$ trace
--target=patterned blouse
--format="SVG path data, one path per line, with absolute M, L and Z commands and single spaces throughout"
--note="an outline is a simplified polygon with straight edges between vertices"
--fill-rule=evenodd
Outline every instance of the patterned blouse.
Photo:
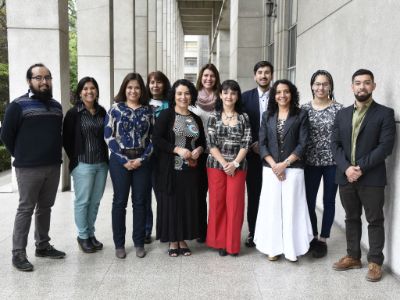
M 125 164 L 129 160 L 127 156 L 123 154 L 123 150 L 134 149 L 142 152 L 141 156 L 142 160 L 147 160 L 153 152 L 153 145 L 151 139 L 154 123 L 154 115 L 150 106 L 143 106 L 136 109 L 132 109 L 127 106 L 125 102 L 120 102 L 112 105 L 105 119 L 104 138 L 111 152 L 118 157 L 121 164 Z
M 308 112 L 309 122 L 309 139 L 306 152 L 306 164 L 313 166 L 328 166 L 336 164 L 333 158 L 330 146 L 331 142 L 331 136 L 335 119 L 337 112 L 343 108 L 343 105 L 336 102 L 334 102 L 329 106 L 321 110 L 317 110 L 313 108 L 311 102 L 302 105 L 302 109 Z
M 278 118 L 276 128 L 277 128 L 277 132 L 278 144 L 280 150 L 284 142 L 284 128 L 286 120 L 287 119 L 279 119 Z
M 211 114 L 208 123 L 208 131 L 207 142 L 209 148 L 218 148 L 224 158 L 228 163 L 234 160 L 241 149 L 248 149 L 251 142 L 251 129 L 248 115 L 245 113 L 238 115 L 238 123 L 234 126 L 225 125 L 222 120 L 221 112 L 215 112 Z M 223 167 L 210 153 L 207 160 L 207 168 L 215 168 L 223 170 Z M 244 158 L 240 163 L 239 170 L 247 170 L 247 162 Z
M 195 141 L 200 137 L 199 129 L 195 120 L 191 115 L 181 115 L 176 113 L 175 121 L 174 125 L 173 130 L 175 134 L 175 146 L 185 148 L 191 151 L 195 150 Z M 182 158 L 178 155 L 175 155 L 175 170 L 189 170 L 198 163 L 192 160 L 186 160 Z

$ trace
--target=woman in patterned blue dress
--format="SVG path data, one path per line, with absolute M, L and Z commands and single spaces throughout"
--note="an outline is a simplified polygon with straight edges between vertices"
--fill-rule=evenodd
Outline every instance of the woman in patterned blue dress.
M 118 258 L 125 258 L 126 209 L 130 190 L 132 188 L 133 228 L 133 239 L 136 250 L 136 256 L 141 258 L 145 256 L 144 244 L 145 234 L 145 203 L 151 188 L 151 169 L 148 161 L 153 150 L 153 146 L 151 138 L 154 120 L 153 110 L 148 105 L 149 100 L 142 77 L 137 73 L 129 73 L 124 79 L 112 106 L 106 117 L 104 135 L 111 153 L 109 166 L 114 192 L 112 210 L 112 221 L 113 237 L 116 251 L 115 253 Z
M 185 240 L 191 240 L 199 237 L 199 177 L 198 158 L 205 148 L 205 136 L 203 126 L 200 118 L 189 110 L 189 106 L 194 104 L 197 96 L 197 92 L 193 84 L 189 80 L 182 79 L 175 82 L 171 89 L 169 99 L 173 107 L 162 111 L 156 121 L 153 139 L 157 156 L 156 175 L 156 188 L 159 193 L 157 208 L 157 238 L 162 242 L 169 242 L 169 256 L 176 257 L 180 254 L 185 256 L 192 255 Z

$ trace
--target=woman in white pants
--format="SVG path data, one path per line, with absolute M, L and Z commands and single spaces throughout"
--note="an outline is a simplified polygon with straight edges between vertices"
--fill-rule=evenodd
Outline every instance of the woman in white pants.
M 268 255 L 268 259 L 272 261 L 277 260 L 281 254 L 291 261 L 297 261 L 297 257 L 306 253 L 313 235 L 307 207 L 304 178 L 304 163 L 303 159 L 308 133 L 308 124 L 307 113 L 299 108 L 299 98 L 297 88 L 289 80 L 277 80 L 270 91 L 270 99 L 267 112 L 263 113 L 259 136 L 260 155 L 263 159 L 264 164 L 263 173 L 263 183 L 257 219 L 254 241 L 258 250 Z

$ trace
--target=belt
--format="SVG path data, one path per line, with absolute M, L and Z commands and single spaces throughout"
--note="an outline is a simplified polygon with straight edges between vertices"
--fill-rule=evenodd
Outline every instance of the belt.
M 122 151 L 121 152 L 130 159 L 135 159 L 141 157 L 141 156 L 144 152 L 144 148 L 134 148 L 130 149 L 122 149 Z

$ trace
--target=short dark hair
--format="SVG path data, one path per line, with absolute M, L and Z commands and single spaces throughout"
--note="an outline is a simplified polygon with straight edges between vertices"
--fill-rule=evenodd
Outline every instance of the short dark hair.
M 139 99 L 139 103 L 142 105 L 148 105 L 149 103 L 149 99 L 142 76 L 138 73 L 128 73 L 123 80 L 118 93 L 117 94 L 114 99 L 115 102 L 125 102 L 127 101 L 126 96 L 126 89 L 128 85 L 131 80 L 136 80 L 139 84 L 141 90 L 141 94 Z
M 188 87 L 191 96 L 191 100 L 190 105 L 193 106 L 194 106 L 197 99 L 198 92 L 197 91 L 193 83 L 186 79 L 180 79 L 176 81 L 175 82 L 169 91 L 168 96 L 169 104 L 170 102 L 171 106 L 175 106 L 175 96 L 176 90 L 179 85 L 182 85 Z
M 204 71 L 208 69 L 214 73 L 216 79 L 215 84 L 213 88 L 214 92 L 218 92 L 220 88 L 220 79 L 219 72 L 215 65 L 211 63 L 204 65 L 200 70 L 198 76 L 196 84 L 196 88 L 199 92 L 203 87 L 202 82 L 201 82 Z
M 99 95 L 99 89 L 97 81 L 92 77 L 90 77 L 86 76 L 79 80 L 76 90 L 74 94 L 74 98 L 72 102 L 74 105 L 81 101 L 80 95 L 86 83 L 91 82 L 95 87 L 97 91 L 97 95 L 96 102 L 98 101 Z
M 299 101 L 299 94 L 296 86 L 290 81 L 285 79 L 283 79 L 275 81 L 270 91 L 269 99 L 268 103 L 268 107 L 267 111 L 269 116 L 273 116 L 278 110 L 278 105 L 275 99 L 277 87 L 279 84 L 283 84 L 288 86 L 291 94 L 291 98 L 289 110 L 289 115 L 292 116 L 298 114 L 300 110 Z
M 272 64 L 270 62 L 266 61 L 260 61 L 258 62 L 254 65 L 254 69 L 253 70 L 255 75 L 257 71 L 259 68 L 265 67 L 269 67 L 271 71 L 271 74 L 273 74 L 274 70 L 274 68 Z
M 334 86 L 333 79 L 331 75 L 328 71 L 324 70 L 318 70 L 312 75 L 310 83 L 311 89 L 311 91 L 314 98 L 314 92 L 312 89 L 312 87 L 316 79 L 316 77 L 322 75 L 322 76 L 326 76 L 329 82 L 331 88 L 329 91 L 329 98 L 333 100 L 335 99 L 334 94 Z
M 373 71 L 371 71 L 367 69 L 360 69 L 356 71 L 352 76 L 352 81 L 353 83 L 356 76 L 365 75 L 369 75 L 371 78 L 373 82 L 374 80 L 374 76 L 372 72 Z
M 157 81 L 161 81 L 163 84 L 163 94 L 162 92 L 163 99 L 167 99 L 169 89 L 171 88 L 171 85 L 169 80 L 165 74 L 163 72 L 159 71 L 155 71 L 150 73 L 149 73 L 147 77 L 147 82 L 146 89 L 149 96 L 149 97 L 153 97 L 153 95 L 151 93 L 149 86 L 151 79 L 153 78 Z
M 49 73 L 50 77 L 51 75 L 51 73 L 49 69 L 42 63 L 36 63 L 32 65 L 28 68 L 26 75 L 26 79 L 29 80 L 33 79 L 32 78 L 32 69 L 38 67 L 43 67 L 47 69 Z
M 221 87 L 219 93 L 223 93 L 221 92 L 229 89 L 236 92 L 238 96 L 238 98 L 235 104 L 234 108 L 237 113 L 241 114 L 243 110 L 242 106 L 241 95 L 241 90 L 239 84 L 234 80 L 225 80 L 221 85 Z M 223 104 L 222 100 L 219 95 L 218 95 L 215 106 L 215 110 L 219 112 L 222 112 L 223 108 Z

